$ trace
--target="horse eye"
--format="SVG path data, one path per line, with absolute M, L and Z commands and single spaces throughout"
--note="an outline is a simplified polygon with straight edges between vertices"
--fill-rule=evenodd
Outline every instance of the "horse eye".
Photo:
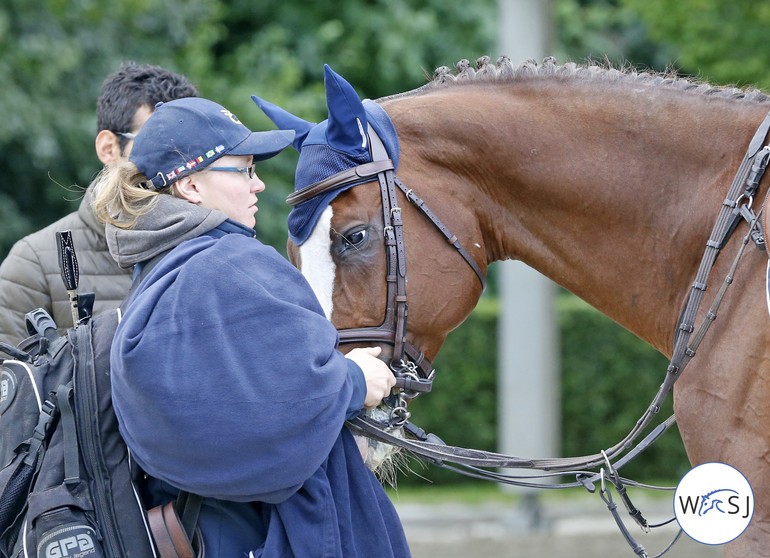
M 354 230 L 344 235 L 343 236 L 345 242 L 348 247 L 358 247 L 363 244 L 367 237 L 367 233 L 366 229 L 357 229 L 359 230 Z

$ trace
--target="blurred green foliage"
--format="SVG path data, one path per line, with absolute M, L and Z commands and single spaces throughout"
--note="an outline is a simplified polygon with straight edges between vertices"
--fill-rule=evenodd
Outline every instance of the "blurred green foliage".
M 648 37 L 647 28 L 636 12 L 620 0 L 556 0 L 551 3 L 556 38 L 553 47 L 553 54 L 561 61 L 577 61 L 591 60 L 602 63 L 606 60 L 617 66 L 631 64 L 636 67 L 646 68 L 662 71 L 675 62 L 677 54 L 675 50 L 653 41 Z M 656 3 L 666 5 L 671 2 L 664 1 Z
M 622 5 L 631 9 L 642 21 L 650 39 L 666 46 L 676 57 L 676 64 L 684 72 L 714 83 L 770 88 L 770 51 L 767 47 L 767 31 L 770 26 L 770 3 L 745 0 L 681 0 L 671 1 L 621 0 Z
M 318 121 L 324 119 L 323 64 L 328 63 L 352 83 L 363 97 L 374 98 L 421 86 L 436 67 L 465 57 L 474 58 L 494 51 L 495 0 L 459 3 L 436 0 L 341 0 L 333 2 L 238 0 L 3 0 L 0 9 L 0 166 L 0 259 L 18 238 L 75 209 L 81 190 L 73 185 L 87 185 L 101 166 L 94 153 L 95 107 L 102 81 L 125 60 L 157 64 L 186 75 L 199 87 L 201 95 L 214 99 L 234 111 L 244 123 L 254 128 L 274 127 L 249 99 L 252 93 L 281 105 L 307 120 Z M 257 232 L 265 242 L 285 251 L 287 205 L 283 201 L 293 188 L 293 173 L 297 155 L 293 152 L 261 164 L 260 175 L 269 187 L 262 197 Z
M 615 444 L 625 437 L 650 404 L 666 373 L 667 359 L 648 345 L 569 293 L 563 292 L 557 300 L 561 341 L 561 456 L 574 456 L 594 454 Z M 433 391 L 411 402 L 412 421 L 422 428 L 439 436 L 448 444 L 493 451 L 497 450 L 497 401 L 496 386 L 497 362 L 497 299 L 484 298 L 468 319 L 451 334 L 434 363 L 437 373 Z M 673 428 L 622 470 L 623 475 L 642 482 L 677 482 L 690 468 L 678 431 Z M 410 466 L 415 474 L 405 473 L 398 478 L 401 485 L 422 484 L 426 478 L 438 484 L 469 482 L 457 474 L 411 461 Z M 671 396 L 658 414 L 663 419 L 673 414 Z

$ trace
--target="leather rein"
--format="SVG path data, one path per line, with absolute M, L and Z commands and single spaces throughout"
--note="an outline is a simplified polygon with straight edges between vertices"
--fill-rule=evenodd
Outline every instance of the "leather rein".
M 396 187 L 429 219 L 472 268 L 485 289 L 487 282 L 481 269 L 456 238 L 413 191 L 405 186 L 395 175 L 394 166 L 376 132 L 369 126 L 369 136 L 373 162 L 348 169 L 294 193 L 287 198 L 287 203 L 295 205 L 330 190 L 361 182 L 365 178 L 377 177 L 381 192 L 387 265 L 387 306 L 385 318 L 381 326 L 338 330 L 341 343 L 375 342 L 392 344 L 395 348 L 390 366 L 397 378 L 397 388 L 401 389 L 394 402 L 386 400 L 393 410 L 388 425 L 360 416 L 348 422 L 350 429 L 359 434 L 403 449 L 416 457 L 438 466 L 472 477 L 525 487 L 551 489 L 582 487 L 592 493 L 597 490 L 613 516 L 626 541 L 637 556 L 645 558 L 649 555 L 644 547 L 636 542 L 621 519 L 609 489 L 610 485 L 615 489 L 630 516 L 647 532 L 651 528 L 663 526 L 674 519 L 655 525 L 649 524 L 627 495 L 627 486 L 667 490 L 675 488 L 645 485 L 620 476 L 617 471 L 653 443 L 677 421 L 673 415 L 660 423 L 639 442 L 639 437 L 650 425 L 687 364 L 693 357 L 714 320 L 746 247 L 752 240 L 760 250 L 766 251 L 765 236 L 760 220 L 766 202 L 757 214 L 752 208 L 755 195 L 770 160 L 770 144 L 763 146 L 770 129 L 770 112 L 756 132 L 741 163 L 714 225 L 697 273 L 686 299 L 676 329 L 673 354 L 664 381 L 647 409 L 625 438 L 612 447 L 596 454 L 578 457 L 533 459 L 447 445 L 439 438 L 408 422 L 407 400 L 431 389 L 435 373 L 425 355 L 406 338 L 406 263 L 401 212 L 396 195 Z M 749 229 L 725 279 L 697 331 L 694 326 L 710 274 L 720 250 L 725 246 L 739 224 L 745 221 Z M 546 472 L 538 475 L 512 475 L 487 469 L 532 469 Z M 537 479 L 574 474 L 576 481 L 567 483 L 541 482 Z M 411 435 L 407 439 L 391 432 L 397 426 L 402 426 Z M 657 557 L 669 551 L 681 534 L 681 529 L 672 542 Z
M 408 419 L 407 402 L 421 393 L 430 392 L 436 372 L 423 352 L 407 338 L 407 321 L 408 309 L 406 289 L 407 278 L 406 250 L 404 241 L 402 216 L 397 197 L 397 189 L 435 226 L 475 272 L 483 288 L 486 288 L 486 278 L 480 267 L 459 241 L 421 199 L 394 174 L 395 167 L 378 135 L 370 125 L 368 137 L 373 162 L 367 163 L 338 173 L 295 192 L 286 198 L 287 204 L 294 206 L 329 191 L 358 183 L 368 178 L 378 179 L 381 195 L 384 227 L 383 232 L 386 255 L 386 309 L 382 324 L 378 326 L 338 329 L 340 344 L 365 343 L 385 343 L 394 346 L 390 366 L 396 377 L 398 393 L 386 398 L 385 402 L 391 409 L 388 429 L 404 426 Z

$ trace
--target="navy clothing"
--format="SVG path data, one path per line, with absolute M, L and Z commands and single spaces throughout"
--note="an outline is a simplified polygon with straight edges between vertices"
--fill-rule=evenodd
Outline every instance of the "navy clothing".
M 312 291 L 300 273 L 273 249 L 252 238 L 253 231 L 231 221 L 222 221 L 216 229 L 180 243 L 151 270 L 136 291 L 116 332 L 111 355 L 113 402 L 122 433 L 137 463 L 153 478 L 149 485 L 155 505 L 171 500 L 180 488 L 204 496 L 200 521 L 208 558 L 243 556 L 254 550 L 255 556 L 274 557 L 410 556 L 400 521 L 378 481 L 365 466 L 344 420 L 362 409 L 365 386 L 360 368 L 336 350 L 337 331 L 326 319 Z M 111 231 L 111 249 L 131 244 L 130 231 Z M 140 252 L 131 246 L 132 259 Z M 158 251 L 155 243 L 147 251 Z

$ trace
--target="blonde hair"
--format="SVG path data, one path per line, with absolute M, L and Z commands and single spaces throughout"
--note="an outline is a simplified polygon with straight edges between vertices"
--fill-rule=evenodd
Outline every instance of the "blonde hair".
M 92 202 L 95 214 L 100 221 L 125 229 L 133 228 L 139 217 L 151 211 L 157 202 L 157 196 L 164 194 L 174 194 L 173 185 L 160 190 L 145 186 L 147 179 L 138 169 L 134 163 L 125 161 L 103 168 L 96 180 L 97 187 Z

